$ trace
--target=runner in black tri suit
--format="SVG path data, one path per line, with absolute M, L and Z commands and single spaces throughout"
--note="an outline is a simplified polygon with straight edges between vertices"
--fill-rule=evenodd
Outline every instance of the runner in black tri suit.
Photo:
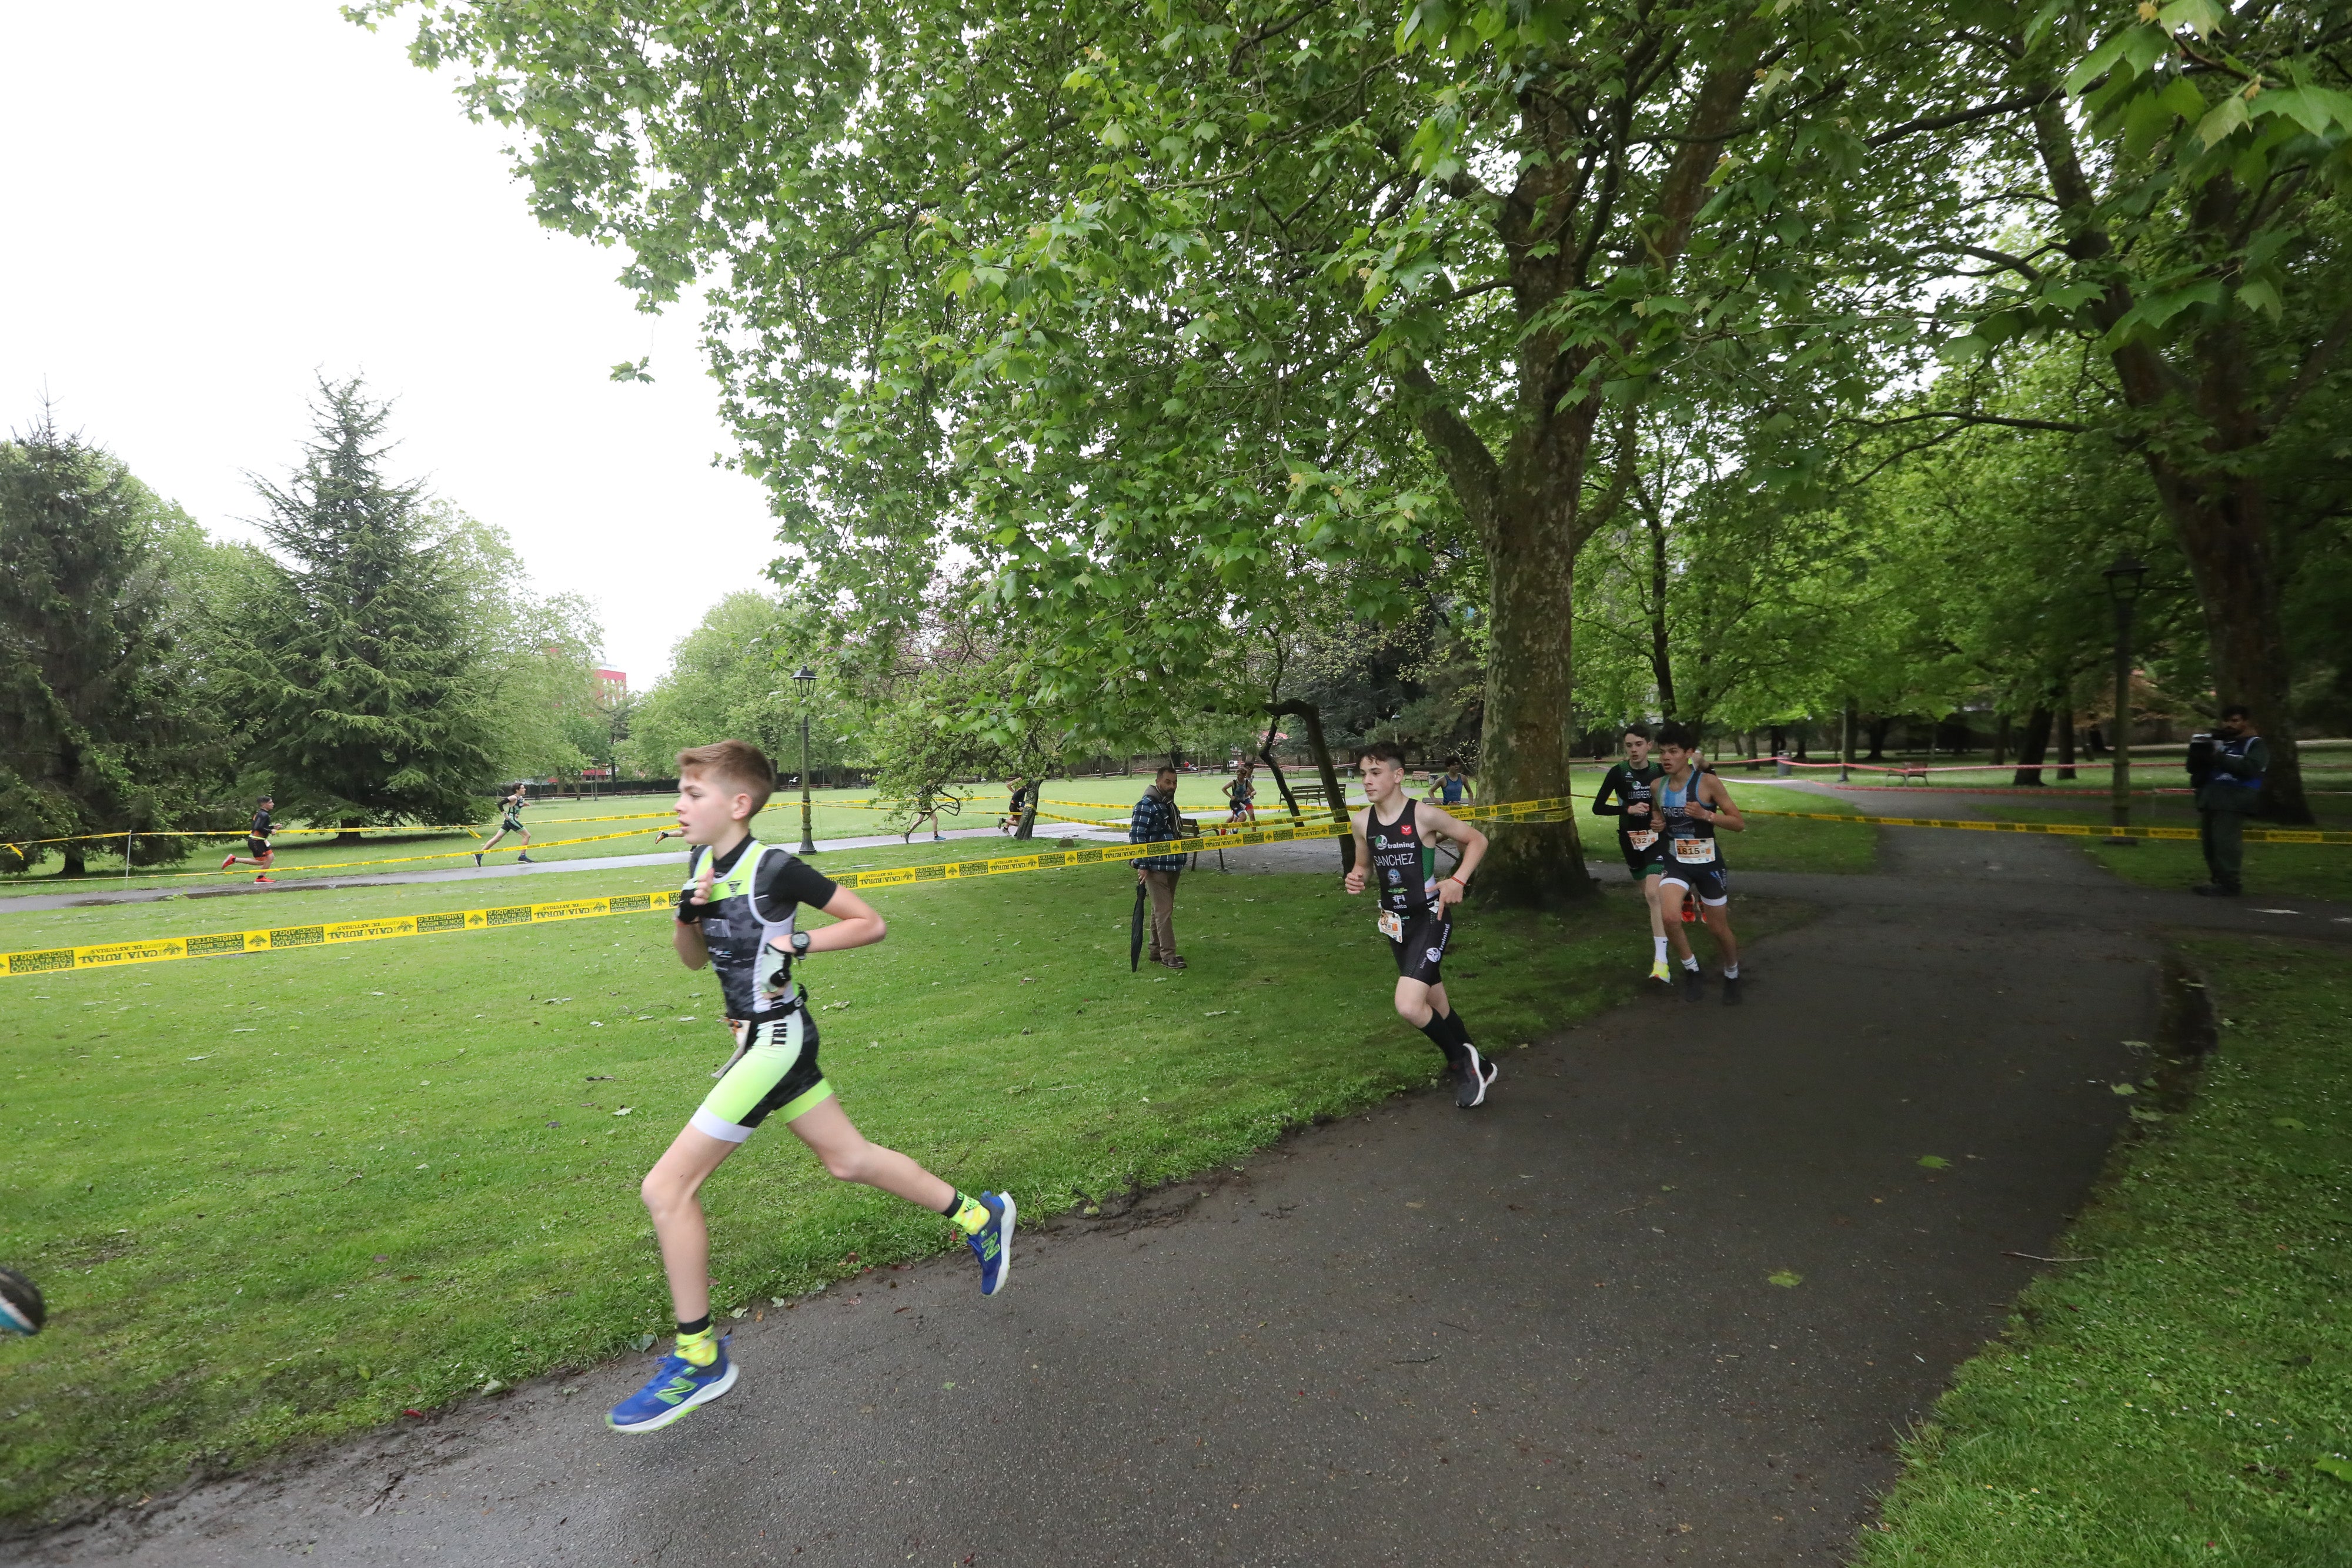
M 1390 940 L 1399 974 L 1393 999 L 1398 1013 L 1423 1031 L 1444 1054 L 1457 1081 L 1457 1106 L 1467 1109 L 1482 1104 L 1499 1071 L 1477 1051 L 1446 994 L 1439 967 L 1452 932 L 1452 907 L 1458 903 L 1486 847 L 1486 837 L 1436 805 L 1406 797 L 1402 749 L 1391 743 L 1378 743 L 1363 750 L 1359 760 L 1370 804 L 1353 816 L 1355 862 L 1345 881 L 1349 894 L 1360 894 L 1376 878 L 1379 899 L 1378 928 Z M 1443 879 L 1433 879 L 1434 843 L 1441 837 L 1462 847 L 1457 870 Z
M 1723 862 L 1717 830 L 1744 831 L 1744 821 L 1722 780 L 1696 768 L 1696 737 L 1681 725 L 1664 726 L 1656 743 L 1666 770 L 1654 787 L 1662 821 L 1660 899 L 1678 906 L 1685 894 L 1698 898 L 1701 917 L 1716 939 L 1723 964 L 1723 1003 L 1735 1006 L 1741 1000 L 1738 946 L 1727 917 L 1727 869 Z M 1683 968 L 1685 999 L 1703 999 L 1704 980 L 1679 917 L 1665 921 Z
M 1667 938 L 1659 892 L 1663 861 L 1659 820 L 1653 800 L 1654 787 L 1665 769 L 1648 759 L 1652 743 L 1648 728 L 1638 725 L 1628 727 L 1623 737 L 1626 760 L 1609 768 L 1591 805 L 1594 816 L 1618 816 L 1618 841 L 1631 875 L 1643 889 L 1649 914 L 1654 942 L 1653 979 L 1670 986 L 1675 982 L 1667 962 Z
M 274 800 L 270 795 L 260 796 L 247 835 L 247 856 L 240 857 L 232 853 L 221 862 L 221 869 L 227 870 L 243 859 L 257 868 L 257 883 L 270 883 L 275 880 L 267 873 L 274 862 L 274 850 L 269 842 L 269 835 L 275 831 L 273 821 Z

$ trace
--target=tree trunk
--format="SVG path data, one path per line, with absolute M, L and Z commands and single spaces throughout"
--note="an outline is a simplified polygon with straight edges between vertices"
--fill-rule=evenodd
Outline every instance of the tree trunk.
M 79 877 L 86 874 L 86 853 L 84 845 L 78 841 L 70 841 L 62 846 L 60 877 Z
M 1317 763 L 1331 814 L 1336 823 L 1344 825 L 1349 821 L 1345 794 L 1321 726 L 1318 708 L 1313 705 L 1296 699 L 1271 707 L 1276 714 L 1289 713 L 1300 717 L 1307 727 L 1311 753 Z M 1351 833 L 1339 839 L 1339 853 L 1342 872 L 1354 869 L 1354 841 Z
M 2012 737 L 2012 720 L 2010 714 L 2005 711 L 1998 714 L 1990 759 L 1991 766 L 1998 767 L 2005 764 Z
M 1270 711 L 1270 720 L 1265 738 L 1258 755 L 1267 768 L 1285 803 L 1286 809 L 1293 818 L 1301 816 L 1300 808 L 1275 757 L 1274 743 L 1279 716 Z
M 1045 780 L 1042 776 L 1030 780 L 1030 790 L 1013 836 L 1019 840 L 1032 840 L 1034 836 Z
M 1884 749 L 1885 741 L 1894 721 L 1888 717 L 1874 716 L 1867 722 L 1869 747 L 1864 761 L 1880 762 L 1884 760 Z
M 2257 810 L 2282 822 L 2312 823 L 2290 717 L 2291 666 L 2283 626 L 2281 582 L 2258 449 L 2271 435 L 2270 389 L 2249 371 L 2251 359 L 2236 318 L 2223 315 L 2200 332 L 2193 344 L 2196 377 L 2174 370 L 2147 340 L 2130 338 L 2108 350 L 2123 401 L 2140 419 L 2130 426 L 2168 519 L 2191 569 L 2206 625 L 2218 699 L 2245 704 L 2270 745 L 2270 763 Z M 2079 161 L 2062 95 L 2053 91 L 2032 114 L 2037 146 L 2057 206 L 2076 220 L 2065 250 L 2078 261 L 2112 255 L 2114 238 L 2088 218 L 2096 199 Z M 2244 194 L 2230 174 L 2215 173 L 2197 198 L 2198 220 L 2215 235 L 2240 230 Z M 2128 277 L 2119 267 L 2092 310 L 2101 328 L 2111 330 L 2137 305 Z
M 2074 781 L 2077 776 L 2074 765 L 2076 738 L 2074 709 L 2067 707 L 2060 710 L 2056 721 L 2060 767 L 2056 777 L 2062 781 Z
M 2037 705 L 2029 713 L 2023 736 L 2018 746 L 2018 765 L 2012 779 L 2012 785 L 2022 787 L 2038 787 L 2043 784 L 2042 765 L 2046 754 L 2054 716 L 2053 710 L 2047 705 Z
M 332 842 L 336 845 L 355 845 L 363 842 L 363 834 L 358 830 L 363 825 L 354 820 L 347 819 L 340 825 L 340 830 Z
M 1807 751 L 1811 721 L 1807 720 L 1795 727 L 1795 749 L 1792 760 L 1801 762 L 1810 760 Z
M 1661 718 L 1666 723 L 1675 722 L 1677 715 L 1667 620 L 1667 596 L 1670 581 L 1669 563 L 1662 516 L 1655 507 L 1645 505 L 1640 507 L 1649 537 L 1651 563 L 1649 600 L 1649 660 L 1660 706 Z

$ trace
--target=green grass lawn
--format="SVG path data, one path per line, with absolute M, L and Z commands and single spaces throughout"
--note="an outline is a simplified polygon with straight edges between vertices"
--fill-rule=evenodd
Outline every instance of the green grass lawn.
M 667 1322 L 667 1299 L 636 1181 L 695 1106 L 730 1048 L 711 980 L 677 966 L 660 915 L 1 980 L 8 1065 L 0 1084 L 0 1257 L 29 1271 L 49 1294 L 49 1332 L 0 1345 L 0 1516 L 24 1523 L 175 1483 L 194 1465 L 230 1465 L 293 1440 L 348 1432 L 527 1375 L 611 1356 Z M 1190 971 L 1128 972 L 1126 873 L 1114 867 L 877 892 L 893 934 L 886 945 L 807 966 L 829 1075 L 860 1126 L 969 1188 L 1008 1187 L 1038 1216 L 1229 1161 L 1297 1126 L 1431 1080 L 1436 1055 L 1390 1011 L 1393 971 L 1368 907 L 1319 875 L 1188 877 L 1178 908 Z M 754 1140 L 710 1185 L 717 1301 L 727 1310 L 769 1311 L 822 1282 L 951 1244 L 939 1218 L 833 1180 L 780 1128 Z M 1570 917 L 1467 915 L 1449 977 L 1483 1044 L 1502 1050 L 1631 995 L 1644 971 L 1644 917 L 1624 889 Z M 236 928 L 225 907 L 172 921 L 149 905 L 0 917 L 0 946 L 114 939 L 157 930 Z M 299 894 L 309 919 L 463 906 L 446 884 Z M 569 895 L 667 886 L 670 878 L 618 873 Z M 1744 934 L 1793 918 L 1748 904 Z
M 2146 1141 L 2120 1146 L 2093 1203 L 2060 1246 L 2060 1255 L 2090 1261 L 2056 1267 L 2026 1291 L 2005 1340 L 1964 1366 L 1929 1426 L 1905 1446 L 1906 1472 L 1886 1503 L 1882 1527 L 1864 1532 L 1859 1562 L 1885 1568 L 2125 1568 L 2189 1562 L 2243 1568 L 2352 1563 L 2352 969 L 2342 948 L 2271 939 L 2189 942 L 2224 1027 L 2187 1105 L 2156 1113 Z

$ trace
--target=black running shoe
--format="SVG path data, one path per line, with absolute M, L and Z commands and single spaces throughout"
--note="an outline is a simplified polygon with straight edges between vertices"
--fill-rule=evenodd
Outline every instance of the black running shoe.
M 1726 976 L 1722 982 L 1721 1002 L 1726 1006 L 1737 1006 L 1742 1004 L 1743 997 L 1740 977 Z
M 1702 972 L 1685 967 L 1681 974 L 1680 985 L 1683 1000 L 1693 1003 L 1704 1001 L 1705 987 Z
M 1469 1058 L 1457 1073 L 1457 1108 L 1468 1109 L 1482 1105 L 1488 1091 L 1499 1076 L 1499 1066 L 1484 1058 L 1474 1045 L 1465 1044 Z

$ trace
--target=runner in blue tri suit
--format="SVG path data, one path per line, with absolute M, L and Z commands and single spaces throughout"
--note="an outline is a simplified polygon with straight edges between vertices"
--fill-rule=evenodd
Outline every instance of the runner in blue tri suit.
M 1369 804 L 1352 815 L 1356 859 L 1344 882 L 1348 894 L 1360 894 L 1377 877 L 1380 909 L 1376 926 L 1391 943 L 1399 975 L 1393 999 L 1397 1013 L 1423 1032 L 1444 1056 L 1457 1081 L 1457 1106 L 1467 1109 L 1482 1104 L 1499 1071 L 1478 1051 L 1446 995 L 1440 967 L 1452 933 L 1452 913 L 1487 846 L 1485 835 L 1429 801 L 1416 802 L 1403 793 L 1404 770 L 1402 749 L 1382 741 L 1365 748 L 1359 758 Z M 1462 847 L 1456 872 L 1435 880 L 1433 839 L 1444 838 Z
M 1446 773 L 1438 783 L 1439 798 L 1442 804 L 1451 806 L 1475 803 L 1475 790 L 1464 773 L 1464 765 L 1458 758 L 1449 760 Z
M 1735 1006 L 1741 1000 L 1737 943 L 1727 916 L 1727 870 L 1723 861 L 1717 830 L 1744 831 L 1744 820 L 1721 779 L 1696 768 L 1696 737 L 1680 724 L 1663 727 L 1656 743 L 1666 771 L 1654 788 L 1662 821 L 1660 896 L 1662 909 L 1669 899 L 1677 906 L 1685 894 L 1699 900 L 1701 918 L 1717 940 L 1723 965 L 1723 1003 Z M 1704 979 L 1680 918 L 1664 921 L 1684 971 L 1683 983 L 1686 1000 L 1704 999 Z

